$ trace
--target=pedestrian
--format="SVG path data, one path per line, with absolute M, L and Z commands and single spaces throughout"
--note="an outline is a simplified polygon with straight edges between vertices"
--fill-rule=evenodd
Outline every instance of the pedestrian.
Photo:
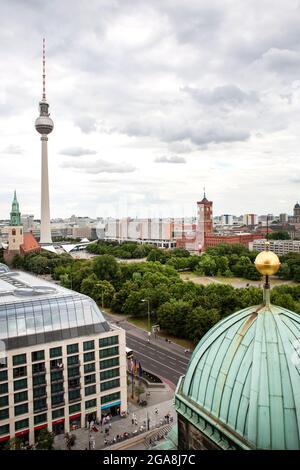
M 111 423 L 109 423 L 109 429 L 113 428 L 112 427 Z
M 154 411 L 154 412 L 157 416 L 158 412 L 158 408 L 155 408 Z

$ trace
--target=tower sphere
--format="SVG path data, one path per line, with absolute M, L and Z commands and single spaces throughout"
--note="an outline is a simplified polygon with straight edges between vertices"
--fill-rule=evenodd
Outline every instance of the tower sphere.
M 40 102 L 40 116 L 36 119 L 35 123 L 35 127 L 37 131 L 41 134 L 47 134 L 51 133 L 54 127 L 54 124 L 52 120 L 49 116 L 48 109 L 48 103 L 44 102 Z
M 263 251 L 258 254 L 255 260 L 255 265 L 257 270 L 263 275 L 274 275 L 279 269 L 281 264 L 277 255 L 271 251 Z

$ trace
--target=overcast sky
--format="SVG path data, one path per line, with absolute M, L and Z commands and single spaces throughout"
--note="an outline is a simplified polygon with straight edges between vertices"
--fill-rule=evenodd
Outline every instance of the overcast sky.
M 40 216 L 40 138 L 34 127 L 42 91 L 41 74 L 41 57 L 42 37 L 46 36 L 47 74 L 46 90 L 55 131 L 49 136 L 49 160 L 51 217 L 66 217 L 71 215 L 108 216 L 187 216 L 196 214 L 195 202 L 202 197 L 204 185 L 209 199 L 214 200 L 214 214 L 270 213 L 291 212 L 295 202 L 300 199 L 300 164 L 300 2 L 292 0 L 221 0 L 52 0 L 48 2 L 37 0 L 0 0 L 0 217 L 8 217 L 14 188 L 16 189 L 22 212 Z

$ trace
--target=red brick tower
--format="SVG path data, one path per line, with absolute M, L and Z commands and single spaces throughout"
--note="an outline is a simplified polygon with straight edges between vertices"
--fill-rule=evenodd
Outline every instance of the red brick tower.
M 197 202 L 197 216 L 196 239 L 196 243 L 195 250 L 200 252 L 205 249 L 205 239 L 207 235 L 212 233 L 213 231 L 212 209 L 213 203 L 212 201 L 208 201 L 205 194 L 205 189 L 204 194 L 202 201 Z

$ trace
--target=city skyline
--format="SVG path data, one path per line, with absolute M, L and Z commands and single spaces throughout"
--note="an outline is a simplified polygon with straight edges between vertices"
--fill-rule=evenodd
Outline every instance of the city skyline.
M 40 214 L 40 150 L 32 124 L 36 114 L 36 104 L 40 96 L 40 46 L 42 37 L 46 36 L 48 52 L 48 88 L 56 127 L 49 146 L 49 170 L 51 218 L 66 217 L 74 213 L 116 217 L 117 206 L 129 207 L 131 211 L 119 210 L 119 216 L 133 215 L 148 217 L 182 216 L 194 213 L 195 200 L 202 196 L 202 186 L 206 185 L 209 198 L 215 201 L 215 214 L 234 213 L 290 213 L 298 198 L 296 192 L 299 172 L 297 167 L 299 94 L 298 65 L 300 58 L 298 24 L 300 9 L 294 2 L 287 2 L 283 11 L 280 2 L 272 2 L 272 17 L 266 15 L 267 6 L 257 2 L 249 12 L 241 2 L 213 2 L 207 7 L 192 1 L 183 7 L 179 2 L 141 2 L 133 7 L 130 2 L 91 2 L 84 6 L 78 1 L 72 2 L 74 14 L 70 23 L 68 2 L 36 6 L 36 2 L 22 2 L 15 0 L 1 4 L 1 48 L 2 86 L 0 92 L 1 148 L 2 173 L 0 195 L 0 217 L 5 219 L 13 190 L 17 189 L 23 213 Z

